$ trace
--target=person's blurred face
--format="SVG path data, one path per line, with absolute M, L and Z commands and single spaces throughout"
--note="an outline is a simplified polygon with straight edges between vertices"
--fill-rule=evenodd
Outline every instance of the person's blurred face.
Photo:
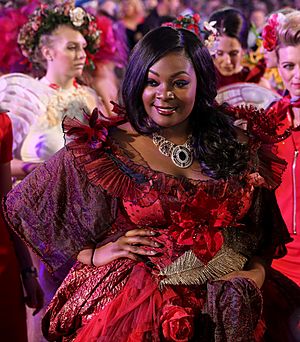
M 242 68 L 241 64 L 243 55 L 243 51 L 241 45 L 237 39 L 231 37 L 225 36 L 219 36 L 218 41 L 217 49 L 215 55 L 214 62 L 216 67 L 220 73 L 224 76 L 229 76 L 240 72 Z
M 180 0 L 166 0 L 166 4 L 168 5 L 169 11 L 169 15 L 173 16 L 177 15 L 177 12 L 179 8 L 180 4 Z
M 300 97 L 300 45 L 295 46 L 289 46 L 280 48 L 278 52 L 278 69 L 285 86 L 285 87 L 289 92 L 292 97 Z
M 193 65 L 183 52 L 173 52 L 168 54 L 156 62 L 149 70 L 145 87 L 143 93 L 142 98 L 145 110 L 149 117 L 159 126 L 166 128 L 177 126 L 186 121 L 193 109 L 195 101 L 197 84 L 197 80 Z
M 158 2 L 157 0 L 145 0 L 145 2 L 144 2 L 146 10 L 148 10 L 148 11 L 153 9 L 157 6 Z
M 134 2 L 130 0 L 126 0 L 121 2 L 121 8 L 122 16 L 127 17 L 131 17 L 136 15 L 137 10 Z
M 48 63 L 48 67 L 50 66 L 55 70 L 59 70 L 61 74 L 67 77 L 71 78 L 81 76 L 85 64 L 86 58 L 86 54 L 85 49 L 87 44 L 85 39 L 79 31 L 75 30 L 68 26 L 62 25 L 55 30 L 52 35 L 52 40 L 51 47 L 49 47 L 49 52 L 51 59 Z
M 265 15 L 264 11 L 260 10 L 256 10 L 251 13 L 250 18 L 251 23 L 253 23 L 257 29 L 261 29 L 264 26 L 265 22 Z

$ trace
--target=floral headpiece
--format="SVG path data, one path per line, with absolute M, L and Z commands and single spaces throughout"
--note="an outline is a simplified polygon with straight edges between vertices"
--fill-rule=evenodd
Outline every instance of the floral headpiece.
M 201 33 L 209 36 L 204 41 L 204 45 L 209 49 L 211 49 L 214 45 L 214 43 L 218 34 L 218 33 L 217 29 L 213 26 L 216 24 L 216 21 L 209 22 L 209 24 L 206 20 L 203 24 L 203 29 L 201 29 L 200 24 L 200 15 L 198 14 L 194 14 L 193 16 L 189 15 L 183 16 L 179 16 L 172 22 L 165 23 L 161 26 L 165 26 L 172 27 L 177 29 L 181 28 L 189 30 L 195 33 L 198 37 L 202 38 Z
M 266 25 L 264 27 L 262 33 L 263 43 L 263 47 L 268 51 L 273 51 L 276 47 L 278 44 L 278 32 L 280 27 L 281 27 L 285 20 L 285 16 L 281 13 L 275 13 L 270 16 L 268 20 Z
M 95 18 L 80 7 L 75 8 L 74 4 L 70 2 L 67 2 L 62 5 L 50 6 L 43 4 L 30 15 L 28 21 L 21 29 L 18 38 L 18 44 L 20 45 L 23 55 L 32 61 L 36 47 L 38 46 L 40 38 L 43 34 L 51 33 L 54 29 L 60 25 L 66 24 L 70 24 L 83 35 L 87 43 L 86 51 L 91 54 L 93 54 L 98 50 L 100 43 L 100 32 L 97 28 Z

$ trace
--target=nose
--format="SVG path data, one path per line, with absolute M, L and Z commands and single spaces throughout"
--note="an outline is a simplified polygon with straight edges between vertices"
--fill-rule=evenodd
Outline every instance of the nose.
M 80 59 L 85 59 L 86 57 L 86 52 L 84 48 L 80 48 L 77 53 L 77 58 Z
M 296 66 L 295 71 L 295 78 L 299 80 L 300 80 L 300 64 Z
M 157 88 L 156 95 L 157 99 L 163 100 L 167 100 L 172 99 L 174 98 L 174 94 L 170 88 L 166 86 L 162 85 Z
M 232 64 L 231 59 L 229 54 L 225 53 L 223 56 L 223 62 L 228 65 Z

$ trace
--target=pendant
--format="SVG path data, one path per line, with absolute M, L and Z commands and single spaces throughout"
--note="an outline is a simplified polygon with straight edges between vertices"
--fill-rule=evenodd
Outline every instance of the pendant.
M 193 155 L 189 149 L 183 145 L 178 145 L 174 147 L 171 154 L 171 158 L 174 164 L 179 167 L 182 168 L 187 168 L 191 166 L 193 162 Z
M 193 153 L 193 149 L 192 145 L 193 139 L 192 135 L 189 136 L 186 142 L 182 145 L 176 145 L 170 141 L 166 139 L 157 133 L 153 133 L 152 140 L 155 145 L 158 146 L 159 152 L 165 156 L 170 157 L 172 161 L 177 167 L 182 168 L 187 168 L 192 165 L 194 157 Z

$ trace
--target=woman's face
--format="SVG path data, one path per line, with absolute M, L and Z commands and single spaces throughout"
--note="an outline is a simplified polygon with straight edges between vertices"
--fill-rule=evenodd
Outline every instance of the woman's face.
M 123 16 L 126 17 L 131 17 L 136 15 L 137 14 L 137 10 L 136 5 L 133 0 L 126 0 L 121 3 L 121 11 Z
M 52 37 L 53 37 L 51 46 L 49 48 L 49 54 L 51 55 L 51 59 L 47 66 L 49 67 L 51 62 L 51 67 L 55 69 L 52 70 L 59 70 L 62 75 L 67 76 L 71 78 L 81 76 L 85 64 L 86 58 L 86 54 L 85 49 L 87 44 L 85 39 L 79 31 L 75 30 L 68 26 L 62 25 L 57 28 L 53 33 Z
M 145 110 L 150 118 L 159 126 L 166 128 L 177 126 L 184 122 L 189 116 L 194 106 L 197 86 L 197 80 L 193 65 L 183 52 L 172 52 L 163 57 L 159 60 L 149 69 L 146 84 L 143 93 L 142 98 Z
M 230 37 L 226 36 L 220 36 L 218 39 L 217 49 L 214 60 L 215 65 L 219 72 L 224 76 L 230 76 L 237 73 L 241 71 L 242 67 L 241 64 L 243 55 L 243 51 L 240 42 L 235 38 Z
M 280 48 L 278 52 L 279 61 L 278 65 L 278 69 L 285 86 L 285 87 L 289 92 L 292 97 L 300 97 L 300 44 L 296 46 L 289 46 Z

